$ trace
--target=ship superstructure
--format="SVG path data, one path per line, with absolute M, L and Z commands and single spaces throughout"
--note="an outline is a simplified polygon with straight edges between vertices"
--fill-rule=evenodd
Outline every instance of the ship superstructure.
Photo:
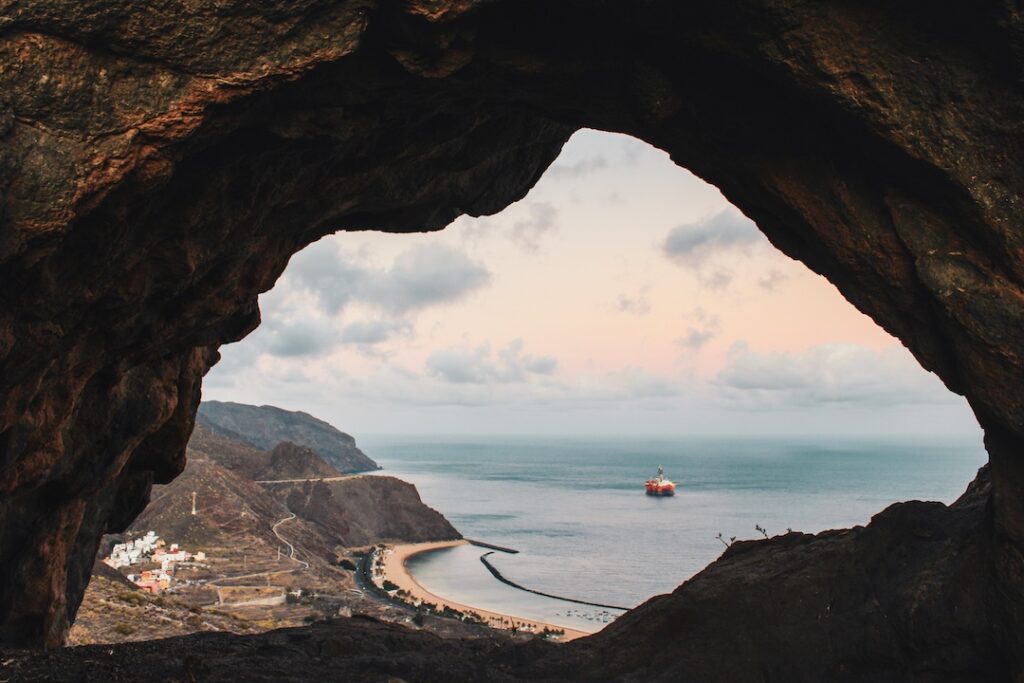
M 660 464 L 656 475 L 645 482 L 645 487 L 647 495 L 664 496 L 671 496 L 675 494 L 676 484 L 665 477 L 663 468 Z

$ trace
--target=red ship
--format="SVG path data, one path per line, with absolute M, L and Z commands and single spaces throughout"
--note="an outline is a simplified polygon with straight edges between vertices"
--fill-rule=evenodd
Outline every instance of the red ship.
M 649 479 L 645 483 L 646 495 L 665 496 L 672 496 L 675 494 L 676 484 L 668 479 L 664 476 L 663 467 L 659 464 L 657 475 Z

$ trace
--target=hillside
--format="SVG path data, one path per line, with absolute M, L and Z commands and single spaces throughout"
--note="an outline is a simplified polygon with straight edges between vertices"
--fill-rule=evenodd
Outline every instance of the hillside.
M 236 438 L 214 431 L 206 421 L 198 421 L 188 444 L 188 460 L 208 460 L 236 473 L 247 480 L 254 481 L 299 478 L 315 479 L 341 476 L 341 472 L 327 462 L 312 449 L 289 442 L 278 443 L 269 453 Z
M 202 457 L 190 457 L 184 472 L 169 485 L 155 486 L 150 502 L 128 531 L 140 533 L 153 529 L 162 538 L 170 539 L 187 547 L 203 548 L 226 545 L 233 539 L 260 540 L 269 544 L 276 544 L 270 530 L 270 525 L 289 514 L 282 503 L 267 494 L 263 487 L 247 478 L 237 470 L 230 470 L 209 459 Z M 191 515 L 193 491 L 196 495 L 197 515 Z
M 190 439 L 184 472 L 168 485 L 154 486 L 149 504 L 125 534 L 134 539 L 152 530 L 168 543 L 177 543 L 190 552 L 204 551 L 205 558 L 180 564 L 169 592 L 154 597 L 123 578 L 124 574 L 159 567 L 154 563 L 132 565 L 116 570 L 97 562 L 70 641 L 77 644 L 116 642 L 169 636 L 204 631 L 247 633 L 307 623 L 315 619 L 356 612 L 390 620 L 409 621 L 408 611 L 362 593 L 351 570 L 364 547 L 385 542 L 414 542 L 460 538 L 458 533 L 442 515 L 422 502 L 415 486 L 391 477 L 343 475 L 311 448 L 284 441 L 268 451 L 209 428 L 207 420 L 199 420 Z M 429 629 L 452 635 L 474 634 L 481 629 L 443 618 L 430 621 Z M 126 539 L 108 536 L 101 546 L 108 553 L 112 544 Z
M 289 442 L 281 442 L 268 455 L 265 466 L 257 472 L 256 480 L 314 479 L 338 477 L 342 474 L 329 464 L 312 449 Z
M 391 477 L 377 476 L 359 476 L 336 481 L 310 481 L 299 483 L 274 485 L 275 494 L 279 499 L 283 498 L 288 509 L 319 530 L 321 536 L 336 539 L 338 544 L 346 547 L 363 546 L 381 542 L 416 542 L 459 539 L 461 535 L 440 513 L 425 505 L 421 500 L 414 485 Z
M 266 452 L 283 442 L 289 442 L 312 449 L 340 472 L 347 473 L 380 469 L 378 465 L 358 448 L 353 437 L 341 431 L 324 421 L 302 412 L 288 411 L 272 406 L 255 406 L 230 402 L 204 401 L 200 406 L 197 420 L 210 430 L 230 439 L 244 442 Z
M 269 465 L 268 453 L 236 437 L 217 432 L 206 420 L 197 419 L 194 429 L 187 446 L 187 462 L 190 463 L 199 458 L 215 462 L 226 469 L 236 472 L 244 478 L 250 480 L 257 480 L 261 471 Z
M 337 549 L 390 541 L 413 542 L 459 538 L 459 534 L 441 514 L 424 504 L 414 486 L 392 477 L 365 476 L 345 477 L 311 449 L 283 442 L 268 453 L 215 433 L 198 423 L 189 444 L 187 466 L 181 475 L 168 485 L 155 486 L 148 506 L 132 525 L 130 532 L 156 531 L 160 536 L 189 547 L 206 548 L 243 544 L 274 549 L 281 543 L 270 530 L 273 525 L 294 513 L 297 519 L 288 522 L 287 536 L 314 556 L 326 562 L 333 561 Z M 196 515 L 192 514 L 193 492 L 196 499 Z

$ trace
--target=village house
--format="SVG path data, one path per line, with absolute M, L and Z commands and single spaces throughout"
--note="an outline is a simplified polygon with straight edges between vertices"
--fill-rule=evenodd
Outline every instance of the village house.
M 150 531 L 142 537 L 114 545 L 109 556 L 102 561 L 116 569 L 149 561 L 159 565 L 159 569 L 147 570 L 137 574 L 128 574 L 127 578 L 141 588 L 155 594 L 168 589 L 173 582 L 176 567 L 179 562 L 187 562 L 193 560 L 202 561 L 206 559 L 205 553 L 201 552 L 194 555 L 184 550 L 176 542 L 169 545 L 157 536 L 154 531 Z
M 158 594 L 170 587 L 172 580 L 171 576 L 162 570 L 147 570 L 142 572 L 137 581 L 134 582 L 138 587 L 153 594 Z
M 186 551 L 182 549 L 176 544 L 172 544 L 168 550 L 158 549 L 152 555 L 152 561 L 161 565 L 162 571 L 172 571 L 176 564 L 180 562 L 186 562 L 192 560 L 192 555 Z
M 154 531 L 149 531 L 143 537 L 114 545 L 109 557 L 102 560 L 114 569 L 139 563 L 143 558 L 149 556 L 158 546 L 159 538 Z

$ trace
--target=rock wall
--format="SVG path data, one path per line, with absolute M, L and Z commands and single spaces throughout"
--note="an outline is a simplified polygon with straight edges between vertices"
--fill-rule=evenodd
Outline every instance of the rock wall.
M 903 341 L 923 365 L 968 399 L 986 432 L 993 479 L 992 543 L 985 553 L 988 580 L 1006 595 L 984 617 L 1006 634 L 1000 648 L 1019 653 L 1024 500 L 1024 234 L 1020 226 L 1024 164 L 1021 10 L 1013 0 L 885 3 L 799 2 L 792 0 L 596 0 L 376 0 L 198 3 L 176 0 L 145 7 L 103 0 L 0 5 L 0 592 L 0 643 L 57 646 L 74 616 L 101 532 L 122 529 L 143 506 L 152 482 L 166 482 L 180 471 L 204 372 L 217 360 L 217 346 L 242 337 L 258 324 L 257 294 L 270 288 L 295 251 L 330 231 L 363 228 L 403 231 L 439 229 L 459 214 L 493 213 L 524 195 L 575 129 L 586 126 L 629 133 L 667 150 L 674 161 L 718 186 L 779 248 L 830 279 L 851 302 Z

